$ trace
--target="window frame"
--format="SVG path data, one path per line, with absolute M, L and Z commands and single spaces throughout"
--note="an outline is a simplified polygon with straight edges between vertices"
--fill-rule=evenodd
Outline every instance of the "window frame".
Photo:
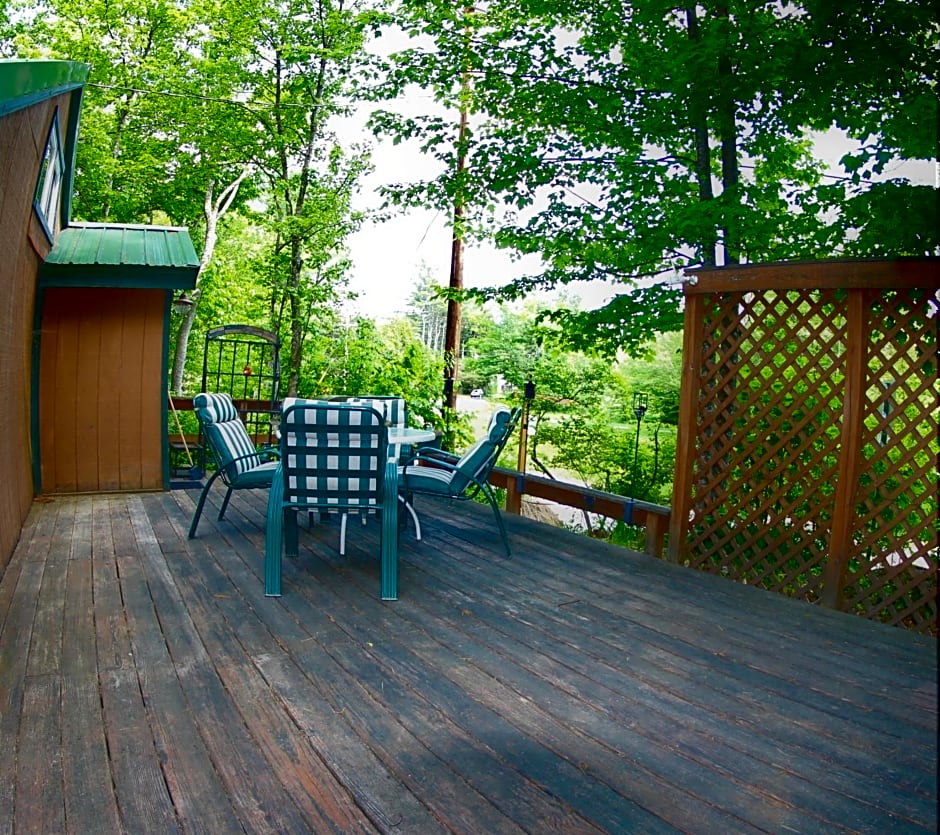
M 62 192 L 65 176 L 65 163 L 60 129 L 58 108 L 56 108 L 52 118 L 37 179 L 34 201 L 34 209 L 43 226 L 50 241 L 54 241 L 54 234 L 57 227 L 57 215 L 61 208 Z

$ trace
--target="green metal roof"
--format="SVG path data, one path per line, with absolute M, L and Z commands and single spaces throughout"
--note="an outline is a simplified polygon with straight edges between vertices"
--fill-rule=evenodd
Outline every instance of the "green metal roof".
M 0 116 L 4 115 L 72 90 L 80 89 L 87 79 L 91 65 L 68 61 L 0 59 Z
M 61 230 L 42 268 L 40 281 L 43 286 L 94 286 L 187 289 L 194 289 L 199 268 L 199 261 L 187 228 L 124 224 L 76 223 Z

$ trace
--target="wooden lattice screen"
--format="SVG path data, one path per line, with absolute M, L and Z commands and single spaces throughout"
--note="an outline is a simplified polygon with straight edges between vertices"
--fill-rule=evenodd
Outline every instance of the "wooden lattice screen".
M 940 260 L 821 262 L 695 270 L 687 284 L 680 424 L 682 431 L 678 448 L 669 555 L 674 561 L 785 594 L 929 634 L 937 635 L 938 354 L 937 349 Z

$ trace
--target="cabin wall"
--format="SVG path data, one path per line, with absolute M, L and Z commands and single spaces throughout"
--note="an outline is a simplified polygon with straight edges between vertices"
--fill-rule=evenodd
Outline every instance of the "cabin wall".
M 60 131 L 67 123 L 71 97 L 64 94 L 0 117 L 0 278 L 0 424 L 3 428 L 4 443 L 0 445 L 0 572 L 4 569 L 17 542 L 34 494 L 31 453 L 31 410 L 30 386 L 32 367 L 32 341 L 39 266 L 51 248 L 51 244 L 32 207 L 39 170 L 53 116 L 58 105 Z
M 165 444 L 164 409 L 164 335 L 166 291 L 161 289 L 89 288 L 49 287 L 43 294 L 39 397 L 41 484 L 42 494 L 163 489 Z

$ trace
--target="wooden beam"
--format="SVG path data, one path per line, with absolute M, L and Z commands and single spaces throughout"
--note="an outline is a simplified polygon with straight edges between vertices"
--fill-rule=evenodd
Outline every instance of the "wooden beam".
M 525 495 L 543 499 L 568 507 L 590 512 L 646 528 L 646 552 L 658 558 L 662 556 L 664 541 L 671 514 L 670 508 L 574 484 L 500 468 L 495 468 L 490 475 L 489 481 L 492 485 L 507 490 L 507 512 L 519 512 L 512 508 L 518 506 L 521 510 L 521 497 Z
M 878 260 L 837 260 L 777 263 L 690 270 L 685 273 L 695 280 L 685 283 L 685 296 L 721 292 L 746 292 L 754 290 L 785 290 L 873 288 L 927 288 L 940 289 L 940 258 L 911 258 L 890 261 Z

